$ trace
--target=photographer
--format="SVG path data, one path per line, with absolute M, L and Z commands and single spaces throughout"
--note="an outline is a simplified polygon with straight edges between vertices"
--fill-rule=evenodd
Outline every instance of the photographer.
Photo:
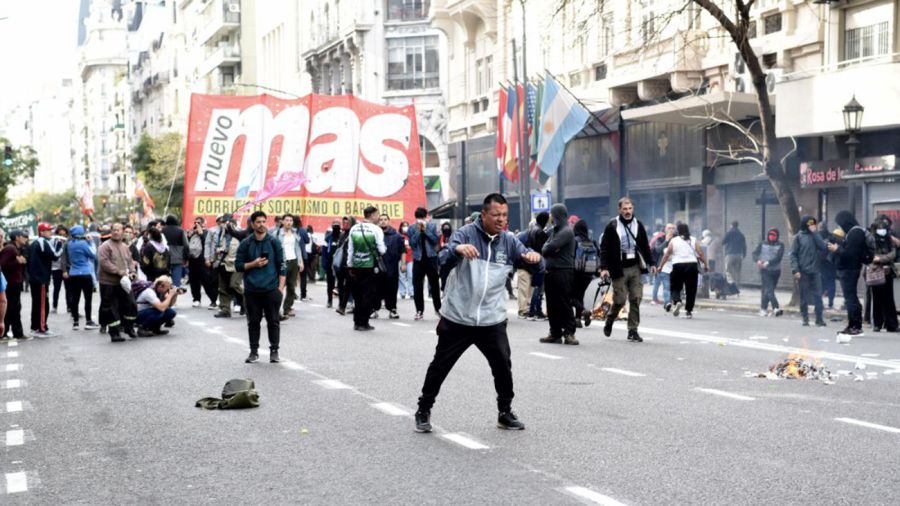
M 233 215 L 226 214 L 220 217 L 220 226 L 207 237 L 206 252 L 207 266 L 216 273 L 218 292 L 219 311 L 213 316 L 217 318 L 230 318 L 232 313 L 232 300 L 237 305 L 241 306 L 241 315 L 245 313 L 243 295 L 242 272 L 237 271 L 235 267 L 235 261 L 240 241 L 246 236 L 245 232 L 237 228 Z
M 148 337 L 152 335 L 163 335 L 168 334 L 168 330 L 162 329 L 162 325 L 171 326 L 170 322 L 174 323 L 176 312 L 173 308 L 176 302 L 178 295 L 186 291 L 182 288 L 175 288 L 170 277 L 166 275 L 161 275 L 154 281 L 152 285 L 143 290 L 137 297 L 136 301 L 138 310 L 137 321 L 139 326 L 138 335 L 142 337 Z

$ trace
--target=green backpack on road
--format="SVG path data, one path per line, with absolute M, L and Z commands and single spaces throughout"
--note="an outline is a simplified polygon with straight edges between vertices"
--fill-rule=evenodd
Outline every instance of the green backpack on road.
M 212 397 L 208 397 L 201 399 L 196 402 L 195 407 L 211 410 L 218 409 L 241 409 L 258 407 L 260 405 L 259 400 L 259 395 L 255 389 L 255 384 L 253 380 L 249 379 L 231 379 L 224 386 L 221 399 Z

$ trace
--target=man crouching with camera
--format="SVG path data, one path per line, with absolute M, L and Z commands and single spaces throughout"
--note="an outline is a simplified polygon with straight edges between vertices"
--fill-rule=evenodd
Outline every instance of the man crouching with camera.
M 176 312 L 173 308 L 176 302 L 178 295 L 184 293 L 185 289 L 175 288 L 171 277 L 163 275 L 155 279 L 152 285 L 143 290 L 136 298 L 138 312 L 137 321 L 139 328 L 138 335 L 142 337 L 148 337 L 152 335 L 167 335 L 169 331 L 162 328 L 164 326 L 171 327 L 174 323 Z

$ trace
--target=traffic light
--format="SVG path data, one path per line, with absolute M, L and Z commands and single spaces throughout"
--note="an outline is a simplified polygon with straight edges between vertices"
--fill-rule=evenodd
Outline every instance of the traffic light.
M 13 151 L 11 145 L 6 145 L 4 149 L 3 165 L 6 167 L 9 167 L 13 165 Z

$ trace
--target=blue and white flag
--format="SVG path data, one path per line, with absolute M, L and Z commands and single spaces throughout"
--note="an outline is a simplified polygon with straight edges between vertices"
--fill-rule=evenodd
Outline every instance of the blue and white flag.
M 541 128 L 539 140 L 540 144 L 537 157 L 537 163 L 542 172 L 550 176 L 554 175 L 557 171 L 568 141 L 580 132 L 590 117 L 590 113 L 566 90 L 551 76 L 547 76 L 545 80 L 542 99 L 542 107 L 539 127 Z

